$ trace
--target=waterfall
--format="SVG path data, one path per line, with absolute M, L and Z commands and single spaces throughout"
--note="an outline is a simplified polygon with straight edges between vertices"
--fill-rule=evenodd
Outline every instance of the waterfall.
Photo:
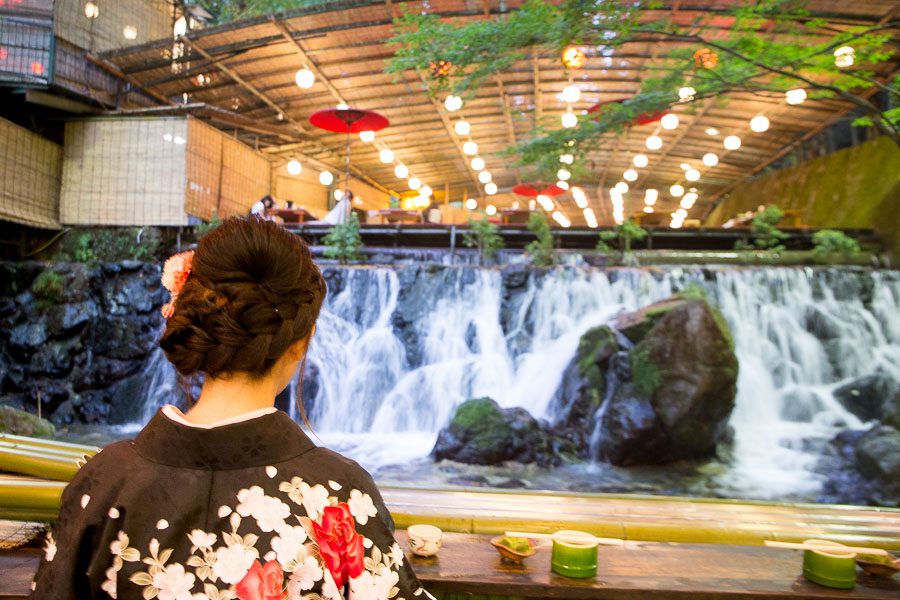
M 521 406 L 540 418 L 550 418 L 551 401 L 583 332 L 613 320 L 618 314 L 661 300 L 690 285 L 702 285 L 732 328 L 739 365 L 736 406 L 730 422 L 735 432 L 733 462 L 718 482 L 723 492 L 748 497 L 785 497 L 814 494 L 822 483 L 812 469 L 825 443 L 841 429 L 866 427 L 834 398 L 833 388 L 853 378 L 878 371 L 900 382 L 900 272 L 813 268 L 713 268 L 597 269 L 583 266 L 527 271 L 514 290 L 499 270 L 459 267 L 407 265 L 396 268 L 330 268 L 341 284 L 331 284 L 307 358 L 315 375 L 315 398 L 305 398 L 318 436 L 371 468 L 425 456 L 457 405 L 468 398 L 489 396 L 505 407 Z M 172 378 L 163 361 L 155 367 L 161 379 Z

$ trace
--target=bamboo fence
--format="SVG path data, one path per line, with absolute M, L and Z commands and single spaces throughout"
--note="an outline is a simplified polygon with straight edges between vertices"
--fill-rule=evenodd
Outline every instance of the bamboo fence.
M 0 180 L 3 184 L 0 188 L 0 218 L 29 226 L 45 228 L 59 228 L 59 196 L 62 147 L 38 135 L 8 121 L 0 118 Z

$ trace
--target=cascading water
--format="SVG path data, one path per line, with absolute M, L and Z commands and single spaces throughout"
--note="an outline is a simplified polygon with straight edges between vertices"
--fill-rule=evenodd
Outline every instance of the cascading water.
M 550 403 L 583 333 L 617 315 L 668 297 L 691 284 L 704 286 L 731 326 L 740 367 L 736 405 L 731 421 L 735 434 L 733 462 L 717 482 L 717 492 L 745 497 L 813 497 L 822 483 L 812 470 L 822 446 L 842 428 L 865 426 L 833 397 L 832 390 L 841 381 L 878 371 L 900 382 L 900 273 L 843 269 L 734 268 L 598 269 L 578 267 L 532 272 L 512 291 L 499 271 L 467 267 L 430 269 L 412 265 L 395 270 L 384 268 L 334 269 L 341 281 L 325 302 L 308 359 L 316 375 L 315 398 L 305 398 L 318 436 L 371 468 L 405 462 L 426 455 L 458 404 L 468 398 L 488 396 L 507 407 L 522 406 L 538 417 L 551 418 Z M 418 269 L 410 280 L 402 270 Z

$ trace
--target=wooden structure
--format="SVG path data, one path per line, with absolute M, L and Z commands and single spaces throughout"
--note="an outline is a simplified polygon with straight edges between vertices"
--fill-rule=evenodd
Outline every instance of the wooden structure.
M 247 213 L 255 201 L 270 193 L 270 162 L 266 157 L 208 125 L 190 117 L 148 117 L 127 119 L 103 118 L 77 120 L 67 123 L 60 204 L 60 220 L 63 224 L 156 225 L 187 225 L 191 215 L 208 221 L 215 213 L 222 217 Z
M 859 574 L 854 590 L 832 590 L 807 581 L 802 578 L 801 553 L 762 547 L 630 542 L 621 547 L 600 547 L 596 578 L 571 579 L 553 574 L 550 569 L 550 545 L 545 542 L 539 545 L 538 553 L 519 566 L 504 564 L 486 536 L 444 533 L 442 551 L 431 559 L 406 555 L 424 587 L 439 599 L 472 598 L 518 599 L 523 598 L 600 599 L 662 599 L 720 600 L 807 599 L 892 600 L 900 596 L 900 581 Z M 28 597 L 40 555 L 37 549 L 0 552 L 0 600 L 9 600 Z M 400 530 L 394 535 L 403 549 L 409 549 L 405 532 Z
M 0 188 L 0 218 L 33 227 L 59 228 L 59 198 L 62 149 L 59 145 L 8 121 L 0 118 L 0 180 L 3 184 Z
M 306 121 L 311 113 L 343 103 L 380 112 L 391 120 L 391 127 L 379 133 L 373 143 L 354 142 L 354 176 L 383 191 L 406 191 L 406 182 L 393 174 L 398 162 L 434 189 L 438 202 L 474 197 L 503 209 L 513 200 L 508 191 L 519 177 L 516 167 L 498 154 L 512 141 L 528 136 L 537 122 L 555 126 L 565 106 L 557 95 L 568 82 L 556 52 L 541 53 L 511 66 L 502 76 L 477 90 L 460 112 L 447 113 L 440 100 L 429 97 L 419 74 L 408 72 L 395 77 L 382 71 L 395 50 L 387 42 L 394 33 L 392 22 L 401 10 L 400 3 L 384 0 L 360 0 L 351 2 L 327 3 L 193 32 L 180 39 L 186 49 L 183 58 L 167 56 L 171 38 L 103 54 L 103 58 L 133 80 L 136 89 L 169 101 L 186 101 L 218 110 L 208 118 L 231 121 L 240 138 L 275 156 L 315 161 L 338 172 L 341 163 L 342 137 L 312 128 Z M 601 222 L 609 222 L 606 191 L 630 165 L 634 153 L 645 152 L 644 139 L 655 132 L 663 138 L 663 150 L 652 154 L 652 167 L 631 185 L 630 201 L 639 203 L 643 188 L 665 190 L 683 178 L 682 162 L 700 167 L 700 156 L 715 151 L 721 159 L 716 167 L 704 170 L 698 186 L 701 195 L 689 218 L 702 217 L 723 192 L 758 172 L 852 108 L 841 100 L 810 100 L 799 106 L 786 105 L 783 98 L 735 91 L 726 104 L 708 101 L 673 106 L 682 123 L 673 131 L 660 129 L 658 122 L 634 127 L 619 137 L 612 136 L 586 159 L 593 178 L 584 185 Z M 646 40 L 625 44 L 611 56 L 593 57 L 578 77 L 584 93 L 574 108 L 578 112 L 600 102 L 633 95 L 659 55 L 681 43 Z M 896 17 L 897 4 L 891 0 L 852 2 L 812 0 L 807 4 L 813 15 L 824 18 L 832 31 L 887 22 Z M 407 3 L 407 11 L 426 11 L 465 21 L 495 17 L 521 6 L 521 0 L 483 0 L 479 2 L 433 1 Z M 453 126 L 460 116 L 472 125 L 472 138 L 501 192 L 485 198 Z M 707 8 L 666 0 L 648 18 L 666 18 L 686 26 L 722 3 Z M 749 132 L 749 120 L 760 112 L 769 116 L 772 126 L 764 135 Z M 293 75 L 303 67 L 315 73 L 315 82 L 309 90 L 297 87 Z M 576 225 L 584 222 L 568 193 L 557 202 Z M 745 139 L 740 151 L 724 152 L 722 138 L 737 133 Z M 678 201 L 662 193 L 656 210 L 669 213 Z M 385 147 L 393 151 L 394 162 L 382 163 L 378 156 Z M 897 63 L 883 63 L 875 77 L 889 75 Z M 715 127 L 717 135 L 705 133 Z

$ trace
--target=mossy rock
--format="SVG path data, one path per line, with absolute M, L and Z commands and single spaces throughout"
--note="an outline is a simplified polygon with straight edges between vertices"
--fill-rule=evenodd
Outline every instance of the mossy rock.
M 54 426 L 49 422 L 30 413 L 7 406 L 0 406 L 0 433 L 5 433 L 24 436 L 46 438 L 52 438 L 55 432 Z

